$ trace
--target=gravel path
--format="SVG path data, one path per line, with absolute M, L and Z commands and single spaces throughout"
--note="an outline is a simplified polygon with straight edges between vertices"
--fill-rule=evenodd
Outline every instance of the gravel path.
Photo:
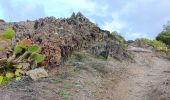
M 128 49 L 136 52 L 133 52 L 136 63 L 129 64 L 127 67 L 126 65 L 126 67 L 128 71 L 128 78 L 125 79 L 120 81 L 116 86 L 115 91 L 114 89 L 116 99 L 114 100 L 170 100 L 170 92 L 169 88 L 170 88 L 169 82 L 170 76 L 170 61 L 169 61 L 166 59 L 160 58 L 156 56 L 155 55 L 152 51 L 151 53 L 150 50 L 147 50 L 139 48 Z

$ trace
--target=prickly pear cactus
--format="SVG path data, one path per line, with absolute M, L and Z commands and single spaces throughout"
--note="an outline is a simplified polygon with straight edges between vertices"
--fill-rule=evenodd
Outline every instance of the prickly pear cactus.
M 1 34 L 0 35 L 0 84 L 5 84 L 13 78 L 17 78 L 15 79 L 18 80 L 21 78 L 20 76 L 25 74 L 28 70 L 33 69 L 38 67 L 42 67 L 42 66 L 41 62 L 44 60 L 45 56 L 42 54 L 41 53 L 41 47 L 40 47 L 37 45 L 32 43 L 32 41 L 28 39 L 23 39 L 16 44 L 14 45 L 12 44 L 12 40 L 15 35 L 15 31 L 11 29 L 7 29 Z

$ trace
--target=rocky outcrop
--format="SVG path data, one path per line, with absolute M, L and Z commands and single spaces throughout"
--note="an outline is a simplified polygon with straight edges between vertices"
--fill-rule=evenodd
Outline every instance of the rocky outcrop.
M 138 39 L 134 41 L 132 41 L 128 43 L 127 44 L 131 46 L 144 48 L 154 50 L 153 44 L 152 46 L 151 44 L 142 42 Z
M 2 19 L 0 19 L 0 22 L 6 22 Z
M 6 28 L 10 27 L 14 29 L 15 30 L 17 34 L 15 40 L 14 38 L 14 42 L 24 38 L 28 38 L 32 40 L 34 43 L 38 44 L 42 47 L 42 51 L 46 56 L 44 63 L 47 67 L 51 67 L 60 65 L 64 63 L 70 56 L 74 51 L 86 50 L 95 55 L 100 55 L 102 51 L 103 52 L 107 52 L 107 56 L 115 57 L 116 58 L 120 60 L 127 58 L 127 54 L 125 50 L 120 46 L 114 35 L 111 35 L 109 31 L 106 31 L 101 29 L 93 23 L 91 22 L 79 12 L 78 14 L 73 13 L 71 17 L 66 19 L 57 19 L 54 17 L 48 17 L 39 19 L 34 21 L 20 22 L 0 24 L 1 29 L 0 31 L 2 31 Z

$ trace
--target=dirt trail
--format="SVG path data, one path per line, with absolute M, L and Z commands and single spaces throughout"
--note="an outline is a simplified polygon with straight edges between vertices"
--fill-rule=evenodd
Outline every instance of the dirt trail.
M 157 57 L 154 53 L 149 51 L 150 50 L 146 50 L 138 48 L 134 48 L 132 49 L 128 49 L 133 52 L 136 63 L 131 63 L 123 67 L 127 68 L 127 73 L 126 78 L 123 79 L 118 82 L 113 90 L 113 96 L 112 100 L 170 100 L 170 92 L 169 88 L 170 88 L 169 84 L 170 72 L 169 74 L 170 68 L 170 61 L 169 61 L 166 59 Z M 115 62 L 110 62 L 113 63 Z
M 96 58 L 92 56 L 86 55 L 88 59 L 82 62 L 77 62 L 73 59 L 72 65 L 76 65 L 73 67 L 69 66 L 65 68 L 61 68 L 61 70 L 53 70 L 61 73 L 53 75 L 48 78 L 42 79 L 37 81 L 33 81 L 28 78 L 22 78 L 24 79 L 16 83 L 16 81 L 4 87 L 0 87 L 0 100 L 170 100 L 170 61 L 162 57 L 158 57 L 155 53 L 150 50 L 140 48 L 132 47 L 127 50 L 131 51 L 135 61 L 135 63 L 130 62 L 126 61 L 121 62 L 111 58 L 106 61 L 101 60 Z M 73 68 L 78 67 L 78 70 Z M 105 75 L 100 75 L 105 72 Z

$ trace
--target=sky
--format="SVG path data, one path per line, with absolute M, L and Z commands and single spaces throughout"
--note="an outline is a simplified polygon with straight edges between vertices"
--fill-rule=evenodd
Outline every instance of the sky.
M 103 29 L 108 30 L 111 32 L 116 31 L 120 33 L 127 40 L 133 40 L 137 38 L 147 38 L 154 39 L 158 33 L 160 33 L 163 29 L 163 25 L 165 25 L 170 19 L 170 1 L 168 0 L 0 0 L 0 19 L 3 19 L 8 22 L 14 22 L 30 20 L 34 20 L 45 17 L 49 16 L 53 16 L 57 18 L 66 18 L 70 17 L 73 12 L 82 12 L 84 16 L 85 16 L 95 23 Z

